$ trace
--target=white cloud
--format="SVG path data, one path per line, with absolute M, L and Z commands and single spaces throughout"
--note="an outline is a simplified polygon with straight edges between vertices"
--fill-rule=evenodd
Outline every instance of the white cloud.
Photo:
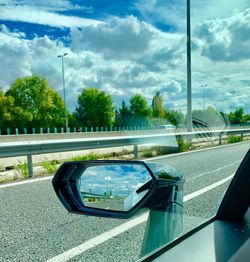
M 228 18 L 222 19 L 208 20 L 197 27 L 195 31 L 195 37 L 199 39 L 197 39 L 197 45 L 201 50 L 201 54 L 208 57 L 214 61 L 239 61 L 243 60 L 250 59 L 250 48 L 249 50 L 250 42 L 250 9 L 248 9 L 243 12 L 235 14 L 235 15 Z
M 183 19 L 185 16 L 185 12 L 186 8 L 185 3 L 187 2 L 180 0 L 173 1 L 157 0 L 139 0 L 136 5 L 146 20 L 150 23 L 158 23 L 163 24 L 179 29 L 183 29 L 185 26 L 185 19 Z
M 72 46 L 67 47 L 62 42 L 58 42 L 47 37 L 36 37 L 28 40 L 22 32 L 10 32 L 7 27 L 2 25 L 0 35 L 0 53 L 1 59 L 0 70 L 5 73 L 1 75 L 0 84 L 6 88 L 13 81 L 18 77 L 34 74 L 42 75 L 49 80 L 50 85 L 62 94 L 62 80 L 61 61 L 56 55 L 66 52 L 69 54 L 65 58 L 65 75 L 68 110 L 73 111 L 77 101 L 77 97 L 84 87 L 96 87 L 111 93 L 116 105 L 120 106 L 121 100 L 129 100 L 130 96 L 136 93 L 141 93 L 150 104 L 156 90 L 160 90 L 164 98 L 164 103 L 173 108 L 184 110 L 186 106 L 186 83 L 185 38 L 182 33 L 169 33 L 163 32 L 144 22 L 140 22 L 137 18 L 130 16 L 122 19 L 114 17 L 102 24 L 95 26 L 89 25 L 79 29 L 72 29 Z M 206 106 L 211 105 L 221 110 L 231 110 L 236 106 L 242 105 L 247 107 L 247 99 L 250 80 L 249 72 L 250 62 L 246 54 L 250 48 L 243 48 L 243 44 L 248 42 L 248 17 L 239 12 L 227 18 L 212 20 L 208 20 L 196 29 L 196 48 L 192 54 L 193 108 L 202 108 L 202 85 L 207 85 L 205 100 Z M 221 47 L 222 57 L 227 59 L 215 61 L 211 60 L 211 55 L 208 51 L 209 46 L 215 43 L 227 45 L 226 51 Z M 236 37 L 242 37 L 238 44 L 239 50 L 234 50 L 237 46 Z M 244 34 L 237 34 L 237 32 L 243 32 L 244 28 Z
M 164 86 L 161 90 L 161 92 L 172 93 L 181 93 L 182 89 L 181 85 L 180 83 L 176 81 L 173 81 Z
M 117 47 L 108 51 L 109 56 L 112 52 L 113 61 L 108 57 L 105 48 L 99 51 L 82 49 L 76 52 L 73 48 L 65 47 L 63 43 L 52 40 L 47 37 L 36 37 L 30 40 L 24 39 L 22 33 L 10 33 L 5 27 L 5 37 L 11 37 L 15 39 L 14 44 L 20 48 L 25 46 L 26 57 L 17 62 L 15 55 L 11 56 L 11 63 L 18 64 L 21 60 L 26 66 L 20 66 L 20 68 L 28 68 L 22 74 L 12 75 L 8 78 L 4 76 L 0 77 L 4 80 L 4 86 L 8 86 L 16 77 L 37 74 L 46 77 L 51 85 L 62 94 L 62 82 L 61 61 L 56 55 L 66 52 L 69 54 L 64 58 L 65 72 L 65 78 L 67 97 L 67 104 L 70 111 L 74 110 L 77 101 L 77 97 L 84 87 L 97 87 L 111 93 L 118 107 L 123 99 L 128 101 L 131 95 L 138 92 L 143 94 L 147 98 L 149 103 L 156 90 L 161 88 L 168 81 L 175 78 L 176 74 L 176 70 L 169 66 L 173 62 L 174 56 L 170 56 L 168 60 L 163 55 L 165 43 L 168 43 L 167 52 L 171 52 L 171 48 L 174 47 L 174 52 L 178 49 L 175 45 L 180 42 L 181 37 L 176 35 L 162 33 L 141 22 L 134 18 L 128 17 L 128 26 L 124 20 L 119 21 L 116 17 L 113 21 L 113 36 L 116 32 L 121 37 L 113 40 L 117 42 Z M 127 41 L 126 36 L 132 26 L 133 30 L 130 35 L 130 41 L 136 45 L 133 48 L 139 51 L 133 53 L 132 46 L 126 47 L 122 40 Z M 125 50 L 127 57 L 123 54 L 121 60 L 115 57 L 123 48 L 128 48 Z M 157 70 L 151 70 L 148 61 L 153 65 L 155 59 L 159 69 Z M 148 41 L 148 46 L 140 42 L 140 38 L 141 32 L 143 39 Z M 91 30 L 96 33 L 94 39 L 98 39 L 98 31 L 91 27 Z M 141 59 L 147 52 L 147 61 Z M 184 72 L 182 77 L 186 78 Z M 107 27 L 102 26 L 102 30 Z M 171 76 L 166 75 L 169 72 Z M 109 27 L 111 31 L 111 23 Z M 10 67 L 9 63 L 6 67 Z M 5 61 L 7 56 L 4 56 Z
M 180 0 L 173 1 L 157 0 L 138 0 L 136 5 L 139 10 L 142 14 L 144 18 L 150 23 L 164 25 L 171 28 L 172 27 L 174 31 L 180 32 L 185 32 L 186 28 L 186 1 Z M 205 19 L 225 18 L 231 16 L 235 13 L 243 11 L 249 7 L 249 0 L 227 1 L 229 0 L 212 0 L 208 1 L 200 0 L 192 0 L 191 3 L 191 19 L 192 27 L 194 27 L 199 23 Z
M 24 34 L 16 33 L 11 34 L 5 26 L 1 26 L 0 29 L 0 62 L 1 60 L 0 67 L 1 76 L 0 81 L 0 86 L 5 87 L 11 83 L 14 79 L 18 77 L 22 77 L 27 75 L 31 73 L 30 67 L 31 57 L 29 53 L 28 41 L 20 38 Z
M 75 16 L 70 16 L 57 13 L 49 10 L 51 8 L 40 8 L 36 6 L 9 5 L 5 6 L 6 5 L 0 5 L 0 20 L 5 20 L 23 22 L 33 23 L 38 24 L 61 28 L 62 27 L 71 28 L 91 25 L 95 26 L 103 22 L 91 19 L 87 19 Z
M 149 48 L 152 40 L 157 31 L 154 28 L 148 24 L 141 22 L 136 18 L 132 16 L 123 19 L 116 17 L 111 18 L 110 20 L 105 23 L 97 25 L 96 27 L 91 26 L 85 27 L 81 29 L 72 29 L 71 35 L 72 43 L 72 47 L 74 51 L 89 50 L 93 52 L 100 53 L 106 58 L 119 60 L 120 59 L 128 59 L 126 60 L 140 56 L 146 52 Z
M 32 0 L 0 0 L 0 5 L 2 5 L 6 7 L 9 6 L 30 7 L 42 10 L 51 11 L 62 11 L 77 10 L 88 11 L 88 12 L 92 11 L 92 8 L 88 6 L 73 4 L 71 1 L 67 0 L 55 0 L 51 1 L 43 0 L 36 1 Z

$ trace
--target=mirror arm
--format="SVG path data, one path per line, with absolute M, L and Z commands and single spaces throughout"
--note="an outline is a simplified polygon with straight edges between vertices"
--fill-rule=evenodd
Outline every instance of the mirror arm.
M 153 183 L 153 181 L 151 180 L 149 181 L 143 185 L 138 189 L 136 191 L 137 195 L 138 194 L 146 190 L 148 190 L 152 187 Z

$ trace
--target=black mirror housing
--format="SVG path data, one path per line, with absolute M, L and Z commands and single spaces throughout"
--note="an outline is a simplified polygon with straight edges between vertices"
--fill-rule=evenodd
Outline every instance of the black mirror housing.
M 166 191 L 162 190 L 165 187 L 182 187 L 183 182 L 182 175 L 172 167 L 151 163 L 146 163 L 142 161 L 110 160 L 94 160 L 90 161 L 66 162 L 57 171 L 52 181 L 54 189 L 60 201 L 69 212 L 78 214 L 103 217 L 127 219 L 131 217 L 142 208 L 146 207 L 159 209 L 160 203 L 163 197 L 166 204 Z M 169 193 L 169 201 L 175 201 Z M 182 200 L 176 199 L 180 205 L 182 205 Z M 130 191 L 128 191 L 128 184 L 130 181 Z M 109 193 L 108 187 L 111 188 Z M 130 204 L 126 205 L 129 200 Z M 113 174 L 113 176 L 106 175 Z
M 147 165 L 147 164 L 141 161 L 134 161 L 112 160 L 96 160 L 90 161 L 68 162 L 64 163 L 58 170 L 55 175 L 52 181 L 53 186 L 56 193 L 59 199 L 67 210 L 72 213 L 102 217 L 123 218 L 127 219 L 134 215 L 137 211 L 145 205 L 154 193 L 157 187 L 157 181 L 154 175 L 151 170 Z M 118 210 L 109 210 L 100 208 L 90 207 L 84 203 L 82 199 L 79 185 L 81 176 L 88 168 L 95 167 L 101 167 L 105 166 L 108 167 L 113 166 L 117 166 L 121 165 L 125 167 L 133 165 L 134 166 L 143 167 L 149 174 L 151 179 L 144 186 L 149 191 L 142 198 L 139 202 L 127 210 L 122 211 Z M 97 194 L 91 194 L 95 196 Z

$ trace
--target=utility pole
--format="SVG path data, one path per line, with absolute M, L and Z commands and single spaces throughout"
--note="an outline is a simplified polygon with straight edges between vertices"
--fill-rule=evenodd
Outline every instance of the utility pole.
M 56 57 L 61 58 L 62 64 L 62 76 L 63 88 L 64 98 L 65 114 L 65 125 L 66 131 L 67 133 L 68 127 L 68 121 L 67 112 L 66 97 L 65 83 L 64 74 L 64 57 L 68 54 L 66 53 L 62 54 L 64 55 L 59 55 Z
M 186 34 L 187 40 L 187 132 L 192 132 L 192 93 L 191 86 L 192 88 L 191 77 L 191 31 L 190 4 L 190 0 L 187 0 L 187 30 Z

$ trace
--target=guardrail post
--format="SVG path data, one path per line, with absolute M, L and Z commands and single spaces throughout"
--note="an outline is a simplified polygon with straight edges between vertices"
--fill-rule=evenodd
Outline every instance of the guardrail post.
M 219 136 L 219 145 L 222 145 L 222 133 L 220 131 Z
M 32 155 L 27 155 L 27 159 L 28 171 L 28 175 L 29 177 L 33 177 L 33 166 L 32 159 Z
M 16 128 L 15 131 L 16 131 L 16 135 L 20 134 L 19 133 L 18 128 Z
M 138 145 L 135 144 L 134 147 L 134 159 L 138 159 Z

